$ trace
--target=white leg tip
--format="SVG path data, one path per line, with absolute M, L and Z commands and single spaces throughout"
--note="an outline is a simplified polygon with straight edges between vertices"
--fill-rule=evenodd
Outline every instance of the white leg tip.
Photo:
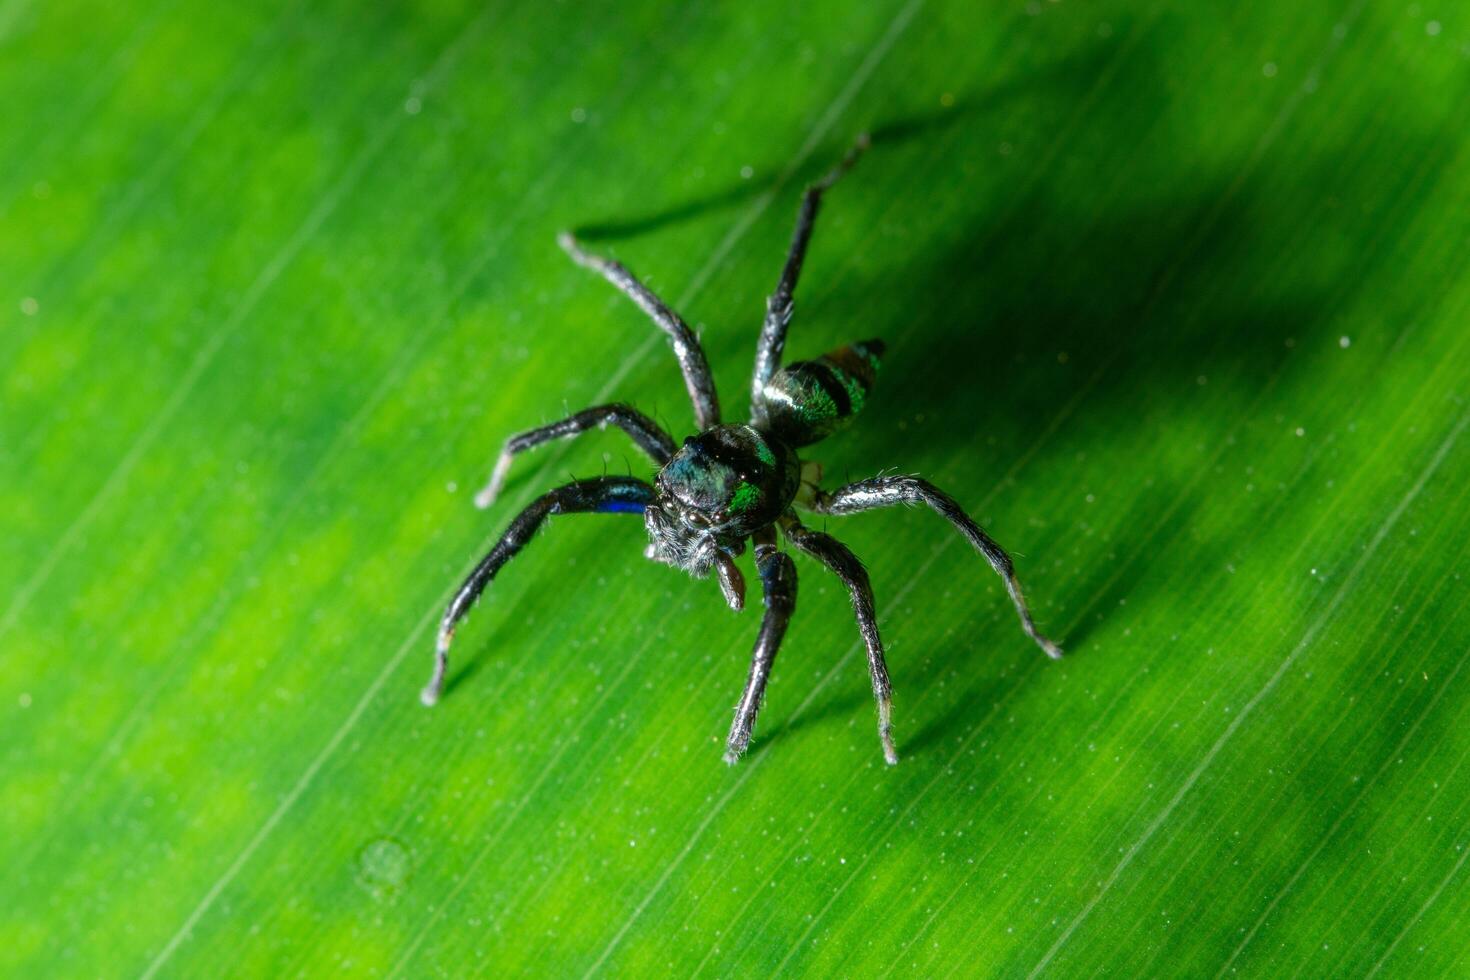
M 505 484 L 513 456 L 507 451 L 502 451 L 496 462 L 491 475 L 487 483 L 476 495 L 474 499 L 475 506 L 479 509 L 483 510 L 491 506 L 499 496 Z
M 439 699 L 440 695 L 438 690 L 432 687 L 425 687 L 420 694 L 420 700 L 423 705 L 427 707 L 432 707 L 436 705 Z

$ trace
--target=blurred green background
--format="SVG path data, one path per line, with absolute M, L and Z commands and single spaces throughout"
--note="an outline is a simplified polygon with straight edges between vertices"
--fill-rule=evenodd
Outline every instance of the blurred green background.
M 0 771 L 0 971 L 12 976 L 501 975 L 1467 975 L 1470 819 L 1470 603 L 1465 602 L 1470 371 L 1470 16 L 1443 0 L 1182 4 L 1159 0 L 700 4 L 409 3 L 0 0 Z M 1071 654 L 1051 665 L 1020 634 L 995 576 L 933 515 L 903 509 L 826 523 L 869 562 L 891 651 L 901 765 L 882 766 L 863 661 L 844 591 L 811 562 L 750 757 L 728 770 L 719 755 L 759 617 L 728 613 L 715 587 L 641 560 L 642 527 L 619 516 L 561 519 L 498 581 L 460 635 L 449 697 L 432 713 L 417 703 L 442 603 L 518 507 L 567 476 L 647 468 L 615 431 L 537 453 L 488 515 L 469 502 L 506 435 L 602 400 L 630 399 L 684 436 L 692 421 L 668 347 L 633 307 L 554 248 L 556 229 L 583 225 L 699 324 L 732 418 L 740 416 L 765 293 L 775 284 L 800 190 L 866 128 L 876 146 L 828 199 L 801 288 L 789 352 L 800 358 L 870 335 L 890 344 L 880 385 L 859 426 L 815 449 L 832 483 L 896 468 L 947 487 L 1013 551 L 1041 622 Z

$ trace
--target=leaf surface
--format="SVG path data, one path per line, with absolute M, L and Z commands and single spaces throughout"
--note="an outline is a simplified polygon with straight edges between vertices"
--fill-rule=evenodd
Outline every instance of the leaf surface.
M 1470 606 L 1464 601 L 1470 468 L 1470 241 L 1470 23 L 1444 5 L 1103 2 L 660 5 L 263 3 L 225 8 L 178 0 L 107 5 L 0 2 L 0 284 L 0 969 L 14 975 L 816 975 L 1464 975 L 1470 813 Z M 930 513 L 903 509 L 826 521 L 868 564 L 890 653 L 901 765 L 883 766 L 861 649 L 843 588 L 802 557 L 800 599 L 748 757 L 731 769 L 719 757 L 759 616 L 727 611 L 716 587 L 644 561 L 639 521 L 619 515 L 560 518 L 507 570 L 459 633 L 448 695 L 433 712 L 418 704 L 437 616 L 454 588 L 519 507 L 566 478 L 649 468 L 615 431 L 520 458 L 489 513 L 470 505 L 505 437 L 587 405 L 626 399 L 686 436 L 692 416 L 667 345 L 633 307 L 556 250 L 555 231 L 572 226 L 641 273 L 701 331 L 730 419 L 743 416 L 754 340 L 800 194 L 865 129 L 875 147 L 827 198 L 800 288 L 788 355 L 803 358 L 869 336 L 888 342 L 882 378 L 857 426 L 812 450 L 832 485 L 884 471 L 919 472 L 960 499 L 1013 554 L 1040 622 L 1070 653 L 1051 664 L 1020 634 L 998 579 Z

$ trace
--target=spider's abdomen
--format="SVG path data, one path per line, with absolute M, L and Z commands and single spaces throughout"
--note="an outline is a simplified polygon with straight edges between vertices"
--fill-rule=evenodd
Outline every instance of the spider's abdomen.
M 781 441 L 798 448 L 817 442 L 843 427 L 860 411 L 876 379 L 880 358 L 885 348 L 882 341 L 869 340 L 838 349 L 811 361 L 795 362 L 775 374 L 762 390 L 762 396 L 755 410 L 758 424 Z
M 673 500 L 694 523 L 706 526 L 718 533 L 743 536 L 771 523 L 789 507 L 799 489 L 800 467 L 794 449 L 746 424 L 718 425 L 688 439 L 658 474 L 657 482 L 664 496 Z

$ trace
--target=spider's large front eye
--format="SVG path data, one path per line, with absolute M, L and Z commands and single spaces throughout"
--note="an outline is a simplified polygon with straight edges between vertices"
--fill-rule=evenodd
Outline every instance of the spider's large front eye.
M 686 522 L 700 528 L 709 528 L 712 524 L 711 518 L 702 512 L 695 510 L 691 510 L 685 514 Z

